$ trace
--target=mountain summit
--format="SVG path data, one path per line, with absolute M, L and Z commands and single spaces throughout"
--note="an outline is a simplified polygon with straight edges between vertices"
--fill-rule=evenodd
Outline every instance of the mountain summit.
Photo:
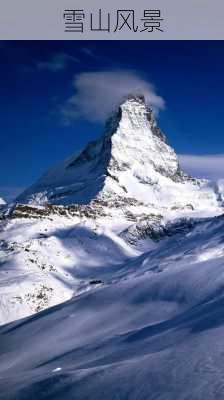
M 152 209 L 171 209 L 185 208 L 198 209 L 216 208 L 219 206 L 216 193 L 205 181 L 192 179 L 182 172 L 175 152 L 169 145 L 165 136 L 157 125 L 152 109 L 147 106 L 143 96 L 128 96 L 108 120 L 105 125 L 104 135 L 99 139 L 91 142 L 82 150 L 46 173 L 17 199 L 18 203 L 37 205 L 52 204 L 56 205 L 89 204 L 94 200 L 108 202 L 120 201 L 120 206 L 134 204 L 150 205 Z

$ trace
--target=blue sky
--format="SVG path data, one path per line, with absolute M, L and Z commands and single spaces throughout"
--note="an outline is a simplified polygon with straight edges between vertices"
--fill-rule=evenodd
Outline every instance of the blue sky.
M 1 110 L 0 163 L 0 196 L 10 199 L 21 190 L 29 185 L 51 166 L 75 152 L 88 141 L 99 136 L 103 129 L 103 121 L 113 104 L 129 86 L 138 85 L 148 93 L 158 114 L 159 124 L 168 137 L 170 143 L 182 157 L 183 163 L 189 171 L 216 179 L 222 177 L 224 158 L 224 131 L 223 108 L 224 84 L 224 41 L 218 41 L 84 41 L 17 41 L 12 42 L 0 42 L 1 63 L 0 68 L 1 78 L 0 101 Z

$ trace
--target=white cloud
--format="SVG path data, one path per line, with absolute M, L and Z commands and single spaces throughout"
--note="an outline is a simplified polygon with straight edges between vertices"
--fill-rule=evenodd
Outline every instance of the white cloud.
M 204 155 L 187 155 L 181 154 L 183 155 L 179 155 L 180 164 L 184 171 L 188 172 L 192 176 L 200 178 L 205 178 L 216 181 L 224 178 L 224 154 Z
M 42 70 L 47 70 L 53 72 L 55 72 L 63 70 L 66 68 L 69 62 L 79 62 L 79 60 L 73 56 L 63 53 L 58 53 L 60 54 L 55 54 L 50 60 L 46 61 L 38 61 L 36 65 L 37 69 Z
M 122 100 L 125 96 L 132 94 L 143 94 L 148 104 L 152 106 L 157 113 L 159 109 L 164 107 L 165 102 L 162 98 L 156 94 L 154 86 L 149 82 L 135 72 L 128 70 L 118 70 L 114 71 L 85 72 L 75 76 L 73 84 L 76 93 L 68 99 L 61 110 L 63 116 L 67 121 L 81 117 L 91 121 L 103 121 Z

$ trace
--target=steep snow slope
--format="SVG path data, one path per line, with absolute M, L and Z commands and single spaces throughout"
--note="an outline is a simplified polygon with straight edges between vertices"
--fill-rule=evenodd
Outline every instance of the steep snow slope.
M 180 170 L 178 160 L 174 151 L 168 144 L 165 136 L 157 126 L 155 119 L 150 108 L 146 105 L 143 97 L 132 97 L 124 101 L 119 108 L 107 122 L 103 137 L 88 144 L 84 150 L 49 171 L 16 200 L 20 203 L 42 205 L 47 203 L 68 205 L 76 203 L 83 204 L 89 204 L 94 199 L 111 202 L 117 199 L 120 204 L 128 206 L 131 198 L 135 200 L 137 206 L 141 205 L 150 208 L 151 212 L 161 213 L 166 215 L 170 210 L 177 209 L 189 208 L 206 212 L 217 212 L 220 205 L 220 197 L 216 190 L 206 181 L 191 179 Z
M 6 204 L 6 203 L 0 196 L 0 207 Z
M 115 269 L 105 264 L 104 268 L 96 268 L 95 272 L 98 280 L 105 281 L 102 285 L 90 292 L 85 292 L 65 303 L 23 320 L 1 327 L 0 382 L 1 391 L 0 398 L 6 400 L 49 399 L 97 399 L 161 400 L 188 399 L 198 400 L 207 399 L 222 399 L 224 394 L 223 381 L 223 328 L 224 230 L 224 218 L 221 216 L 184 225 L 171 236 L 155 243 L 152 249 L 119 264 Z

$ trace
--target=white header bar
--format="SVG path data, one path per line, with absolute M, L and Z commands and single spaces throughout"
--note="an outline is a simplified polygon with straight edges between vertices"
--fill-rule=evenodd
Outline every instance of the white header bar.
M 115 0 L 111 1 L 101 0 L 0 0 L 0 40 L 224 40 L 224 0 Z

